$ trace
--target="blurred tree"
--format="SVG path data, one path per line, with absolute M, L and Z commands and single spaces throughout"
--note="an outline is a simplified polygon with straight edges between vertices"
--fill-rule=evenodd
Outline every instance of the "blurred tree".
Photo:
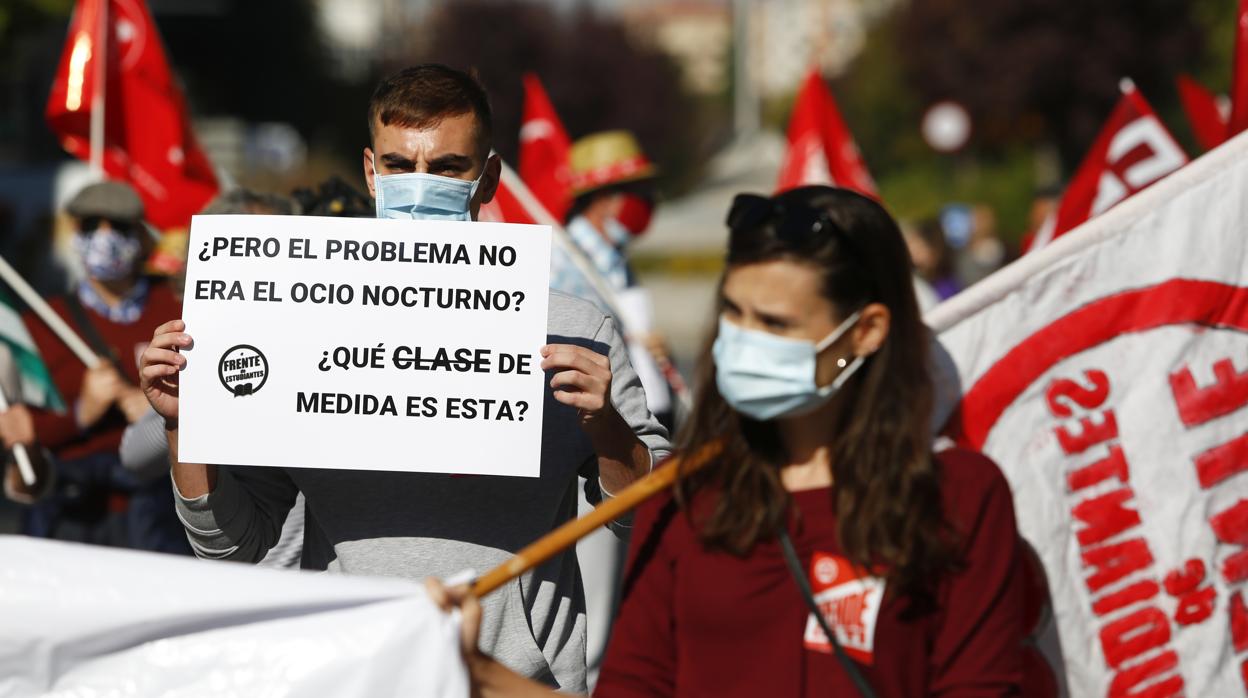
M 1097 2 L 1071 2 L 1067 0 L 913 0 L 903 11 L 898 47 L 904 58 L 909 85 L 928 103 L 945 97 L 959 101 L 971 111 L 979 143 L 998 148 L 1011 143 L 1050 140 L 1059 150 L 1065 170 L 1074 169 L 1117 98 L 1119 78 L 1131 77 L 1154 102 L 1172 103 L 1175 72 L 1194 66 L 1200 57 L 1201 33 L 1188 0 L 1104 0 Z
M 197 113 L 232 116 L 248 122 L 277 121 L 290 123 L 307 138 L 345 147 L 363 147 L 364 114 L 369 85 L 350 86 L 333 79 L 313 4 L 310 0 L 267 0 L 258 3 L 245 0 L 216 0 L 213 13 L 178 12 L 178 2 L 151 2 L 172 62 L 185 84 L 188 96 Z
M 523 96 L 521 76 L 526 70 L 538 73 L 572 139 L 611 127 L 633 130 L 647 152 L 662 168 L 661 185 L 668 192 L 684 190 L 696 175 L 696 164 L 709 144 L 698 137 L 701 112 L 682 90 L 678 68 L 664 52 L 635 42 L 617 19 L 581 9 L 561 13 L 544 4 L 506 0 L 459 0 L 436 8 L 420 31 L 425 40 L 410 42 L 411 50 L 389 68 L 421 61 L 434 61 L 475 70 L 490 94 L 495 114 L 495 147 L 510 163 L 516 161 Z
M 43 123 L 42 117 L 44 105 L 65 36 L 65 28 L 75 0 L 2 0 L 0 4 L 0 120 L 0 161 L 18 161 L 54 157 L 61 152 L 60 145 Z
M 67 19 L 74 5 L 74 0 L 8 0 L 0 5 L 0 47 L 11 47 L 18 38 L 28 35 L 31 31 L 39 31 L 50 24 L 63 21 Z M 16 58 L 11 50 L 0 51 L 0 68 L 8 70 Z
M 1202 57 L 1194 72 L 1195 76 L 1216 92 L 1224 94 L 1230 85 L 1233 55 L 1235 27 L 1239 0 L 1191 0 L 1191 14 L 1202 30 Z

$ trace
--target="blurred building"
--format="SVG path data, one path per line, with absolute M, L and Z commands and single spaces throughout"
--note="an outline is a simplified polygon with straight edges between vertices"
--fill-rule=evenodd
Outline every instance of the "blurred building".
M 744 4 L 750 7 L 749 35 L 750 52 L 754 60 L 753 77 L 756 88 L 764 99 L 792 94 L 812 63 L 817 63 L 826 77 L 835 77 L 844 72 L 852 61 L 863 49 L 869 27 L 896 4 L 899 0 L 756 0 Z
M 657 46 L 676 59 L 681 66 L 687 88 L 696 94 L 720 94 L 731 84 L 733 51 L 733 13 L 741 10 L 747 14 L 742 41 L 749 57 L 748 68 L 754 92 L 764 99 L 791 95 L 810 66 L 816 62 L 827 77 L 839 76 L 864 47 L 868 28 L 901 0 L 644 0 L 618 4 L 619 14 L 634 35 Z
M 731 77 L 730 56 L 732 41 L 732 12 L 727 2 L 708 0 L 687 0 L 679 2 L 638 3 L 624 6 L 621 10 L 621 18 L 631 33 L 640 39 L 655 46 L 674 58 L 681 67 L 685 88 L 696 95 L 713 95 L 723 93 L 729 86 Z

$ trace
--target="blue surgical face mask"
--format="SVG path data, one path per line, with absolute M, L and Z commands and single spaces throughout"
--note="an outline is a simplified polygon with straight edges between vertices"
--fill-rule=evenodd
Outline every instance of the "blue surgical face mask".
M 373 160 L 376 209 L 377 217 L 385 219 L 454 220 L 466 221 L 471 220 L 471 204 L 485 171 L 474 180 L 470 181 L 423 173 L 410 173 L 382 175 L 377 172 L 374 154 Z
M 84 232 L 75 236 L 74 241 L 75 249 L 83 263 L 87 273 L 93 279 L 106 282 L 122 280 L 134 273 L 137 262 L 142 252 L 142 243 L 137 235 L 127 235 L 108 228 L 98 228 L 90 232 Z
M 605 235 L 609 242 L 617 249 L 622 249 L 631 241 L 632 235 L 628 228 L 614 218 L 607 218 L 604 223 Z
M 818 343 L 781 337 L 764 332 L 741 328 L 720 317 L 718 336 L 713 345 L 717 387 L 728 404 L 740 413 L 760 421 L 809 413 L 826 403 L 860 367 L 864 360 L 862 356 L 855 357 L 830 384 L 819 388 L 816 383 L 817 355 L 836 341 L 857 322 L 860 312 L 855 312 Z

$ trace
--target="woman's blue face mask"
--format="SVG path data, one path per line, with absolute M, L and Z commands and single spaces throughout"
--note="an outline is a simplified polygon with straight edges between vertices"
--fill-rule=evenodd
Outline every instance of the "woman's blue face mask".
M 407 173 L 383 175 L 377 172 L 375 154 L 373 160 L 376 209 L 377 217 L 383 219 L 450 220 L 471 221 L 471 204 L 485 171 L 484 167 L 475 180 L 470 181 L 424 173 Z
M 760 331 L 745 329 L 720 318 L 718 335 L 713 346 L 717 386 L 722 396 L 733 409 L 755 420 L 763 421 L 809 413 L 826 403 L 860 367 L 864 360 L 862 356 L 855 357 L 830 384 L 821 387 L 816 384 L 817 355 L 835 342 L 857 323 L 860 313 L 854 312 L 819 343 L 782 337 Z

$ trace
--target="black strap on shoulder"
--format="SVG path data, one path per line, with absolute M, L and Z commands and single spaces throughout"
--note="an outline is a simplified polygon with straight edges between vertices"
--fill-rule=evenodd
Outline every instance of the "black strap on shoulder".
M 875 698 L 874 692 L 852 659 L 847 655 L 814 598 L 809 582 L 793 545 L 786 531 L 782 527 L 778 535 L 787 565 L 808 607 L 820 625 L 834 651 L 837 658 L 863 698 Z
M 98 356 L 110 362 L 118 371 L 120 375 L 125 376 L 119 358 L 114 350 L 103 338 L 98 329 L 91 320 L 87 312 L 73 291 L 63 296 L 71 322 L 79 332 L 84 340 Z

